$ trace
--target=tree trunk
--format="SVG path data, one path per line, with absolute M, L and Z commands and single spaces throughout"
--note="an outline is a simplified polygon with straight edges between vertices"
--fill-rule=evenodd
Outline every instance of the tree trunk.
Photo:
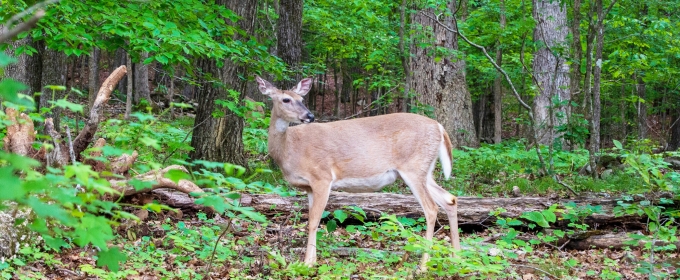
M 148 72 L 148 66 L 142 62 L 149 57 L 147 52 L 143 52 L 140 56 L 140 62 L 134 64 L 134 69 L 133 73 L 134 79 L 134 103 L 139 104 L 142 99 L 148 100 L 149 104 L 153 104 L 150 95 L 149 79 Z
M 645 100 L 646 96 L 646 86 L 644 81 L 640 75 L 638 74 L 635 79 L 636 83 L 636 90 L 639 98 L 638 105 L 638 139 L 640 140 L 648 138 L 647 115 L 647 108 Z
M 448 31 L 430 18 L 419 13 L 411 13 L 411 21 L 415 24 L 419 24 L 426 28 L 431 28 L 433 32 L 424 34 L 426 47 L 421 47 L 422 44 L 414 43 L 411 50 L 413 55 L 409 64 L 412 75 L 410 82 L 409 89 L 416 92 L 416 99 L 419 104 L 433 107 L 436 120 L 441 123 L 450 136 L 454 147 L 467 146 L 474 147 L 479 145 L 475 132 L 471 98 L 467 87 L 465 75 L 465 62 L 462 57 L 455 57 L 449 56 L 438 59 L 431 55 L 434 48 L 439 47 L 456 50 L 458 49 L 457 34 Z M 452 29 L 456 29 L 453 18 L 447 17 L 442 19 L 442 23 Z M 447 7 L 452 11 L 456 10 L 455 4 L 459 1 L 452 0 Z M 433 14 L 433 9 L 426 9 L 424 13 Z
M 534 32 L 534 40 L 543 46 L 534 53 L 533 67 L 534 75 L 537 81 L 540 91 L 534 100 L 533 109 L 539 144 L 551 144 L 558 136 L 555 132 L 556 127 L 566 122 L 568 110 L 566 106 L 551 109 L 553 97 L 557 97 L 560 101 L 569 100 L 569 69 L 565 59 L 552 52 L 565 46 L 568 32 L 566 7 L 560 1 L 544 0 L 534 0 L 534 17 L 537 23 Z M 563 117 L 556 118 L 557 114 Z
M 491 88 L 479 96 L 477 101 L 473 102 L 473 111 L 476 128 L 477 137 L 478 141 L 488 143 L 493 143 L 495 119 L 493 113 L 495 109 L 495 105 L 491 101 L 495 98 L 494 93 L 492 88 Z
M 277 22 L 277 54 L 287 65 L 289 69 L 293 71 L 294 75 L 290 80 L 281 81 L 277 83 L 277 87 L 283 89 L 289 89 L 294 87 L 302 77 L 300 71 L 299 66 L 302 56 L 302 26 L 303 0 L 288 0 L 286 1 L 280 1 L 279 12 L 279 18 Z
M 402 97 L 401 112 L 408 112 L 410 104 L 409 100 L 410 88 L 409 90 L 411 74 L 409 70 L 410 68 L 408 64 L 410 55 L 406 52 L 405 45 L 406 22 L 405 13 L 407 2 L 407 0 L 402 0 L 402 4 L 400 6 L 400 18 L 399 41 L 399 47 L 400 57 L 404 74 L 405 80 L 404 87 L 404 91 Z
M 17 62 L 6 66 L 4 70 L 4 76 L 20 82 L 28 86 L 28 90 L 24 91 L 25 94 L 30 95 L 41 91 L 42 65 L 39 46 L 38 42 L 34 41 L 29 35 L 27 37 L 10 42 L 10 46 L 5 51 L 6 54 L 16 58 Z M 30 46 L 36 49 L 38 52 L 31 55 L 23 54 L 16 56 L 13 51 L 20 46 Z M 38 105 L 36 102 L 36 108 Z
M 190 158 L 195 160 L 202 159 L 210 161 L 227 162 L 247 167 L 247 163 L 242 140 L 242 133 L 244 125 L 244 120 L 226 108 L 218 108 L 225 115 L 216 119 L 211 115 L 215 109 L 215 99 L 228 99 L 227 88 L 242 93 L 246 88 L 246 81 L 239 78 L 239 76 L 248 76 L 248 70 L 244 65 L 238 64 L 230 60 L 225 60 L 223 65 L 220 69 L 214 59 L 200 58 L 198 62 L 198 67 L 205 76 L 201 77 L 205 81 L 196 96 L 198 104 L 191 145 L 194 149 L 190 154 Z M 217 0 L 218 4 L 224 5 L 242 18 L 236 23 L 239 27 L 247 32 L 252 33 L 254 28 L 253 24 L 257 9 L 257 1 L 251 0 L 246 1 L 226 0 Z M 207 81 L 208 77 L 218 78 L 223 86 L 216 86 L 212 81 Z M 234 39 L 245 39 L 238 37 Z
M 601 105 L 600 95 L 601 91 L 601 79 L 603 51 L 604 29 L 603 16 L 604 18 L 603 5 L 602 0 L 596 0 L 596 7 L 598 19 L 596 29 L 596 48 L 595 63 L 593 71 L 593 77 L 594 81 L 593 85 L 592 104 L 592 113 L 590 137 L 590 161 L 592 170 L 596 171 L 596 167 L 597 157 L 600 150 L 600 127 Z M 597 178 L 598 172 L 592 172 L 593 177 Z
M 89 73 L 88 92 L 89 92 L 88 105 L 88 111 L 94 103 L 96 97 L 98 92 L 99 86 L 99 69 L 100 49 L 95 47 L 92 52 L 89 58 L 89 65 L 88 69 Z
M 673 113 L 671 119 L 672 125 L 670 128 L 671 132 L 669 142 L 668 140 L 668 145 L 667 150 L 671 151 L 675 151 L 679 149 L 680 147 L 680 108 L 676 108 Z
M 42 75 L 41 82 L 43 86 L 53 85 L 56 86 L 65 86 L 66 82 L 66 70 L 67 72 L 66 56 L 63 52 L 55 51 L 45 47 L 41 48 L 42 68 Z M 56 101 L 64 96 L 64 90 L 54 90 L 47 88 L 43 88 L 39 104 L 39 108 L 48 108 L 52 106 L 49 101 Z M 55 128 L 58 132 L 61 128 L 60 126 L 61 108 L 55 106 L 50 112 L 44 115 L 45 118 L 53 118 Z
M 572 39 L 571 46 L 572 58 L 572 62 L 570 66 L 571 77 L 570 78 L 570 94 L 571 98 L 575 98 L 579 93 L 580 89 L 581 75 L 581 70 L 582 48 L 580 36 L 581 8 L 581 0 L 574 0 L 573 7 L 573 19 L 571 25 Z M 582 93 L 581 96 L 585 96 Z
M 613 213 L 613 209 L 620 199 L 614 198 L 588 198 L 555 200 L 545 197 L 486 198 L 472 197 L 458 197 L 458 218 L 461 225 L 467 224 L 480 225 L 494 225 L 496 219 L 488 214 L 502 208 L 506 210 L 500 217 L 519 218 L 525 212 L 546 210 L 553 204 L 566 204 L 574 201 L 578 206 L 601 206 L 601 211 L 585 218 L 584 222 L 591 225 L 596 224 L 603 226 L 607 224 L 615 224 L 623 222 L 638 222 L 642 220 L 640 216 L 630 215 L 618 216 Z M 362 208 L 366 213 L 369 220 L 379 220 L 382 214 L 392 214 L 416 219 L 423 216 L 422 208 L 415 197 L 411 195 L 384 193 L 355 193 L 331 192 L 326 211 L 332 212 L 350 205 Z M 282 197 L 270 194 L 256 195 L 242 194 L 240 201 L 243 206 L 251 207 L 265 215 L 280 215 L 284 213 L 302 211 L 305 215 L 308 206 L 307 197 Z M 447 224 L 447 217 L 444 211 L 440 209 L 438 216 L 438 221 L 443 224 Z
M 131 56 L 126 52 L 124 52 L 124 56 L 126 61 L 125 65 L 130 69 L 127 71 L 126 77 L 124 77 L 120 80 L 124 80 L 126 78 L 127 82 L 126 93 L 125 119 L 129 119 L 131 112 L 132 105 L 133 101 L 133 65 L 131 61 Z
M 493 100 L 494 108 L 494 128 L 493 143 L 499 144 L 502 140 L 502 76 L 498 72 L 494 81 L 493 90 L 494 102 Z M 504 29 L 506 24 L 505 8 L 505 4 L 504 0 L 500 0 L 500 17 L 499 21 L 501 29 Z M 498 66 L 502 66 L 502 45 L 499 39 L 497 42 L 496 58 L 496 62 Z

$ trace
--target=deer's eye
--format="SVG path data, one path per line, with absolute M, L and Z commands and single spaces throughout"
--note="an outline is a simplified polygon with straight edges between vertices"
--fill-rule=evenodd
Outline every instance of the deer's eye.
M 290 103 L 291 101 L 291 99 L 289 98 L 285 98 L 281 100 L 285 103 Z

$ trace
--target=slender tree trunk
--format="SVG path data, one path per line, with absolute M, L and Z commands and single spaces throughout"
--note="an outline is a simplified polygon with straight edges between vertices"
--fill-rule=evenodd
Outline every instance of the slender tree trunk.
M 133 71 L 133 65 L 129 63 L 127 59 L 128 57 L 127 52 L 121 48 L 120 48 L 115 51 L 114 60 L 114 64 L 111 66 L 117 67 L 121 65 L 127 65 L 127 75 L 123 77 L 119 83 L 118 82 L 117 88 L 122 95 L 127 95 L 128 77 L 132 75 Z M 114 69 L 108 69 L 112 72 Z
M 573 100 L 580 96 L 583 98 L 587 98 L 585 94 L 580 94 L 581 72 L 581 62 L 583 54 L 581 42 L 580 24 L 581 20 L 581 0 L 574 0 L 573 7 L 573 17 L 571 25 L 572 40 L 571 44 L 572 60 L 570 67 L 571 76 L 570 77 L 570 95 Z
M 100 49 L 95 47 L 92 51 L 91 55 L 89 57 L 89 83 L 88 90 L 89 94 L 88 103 L 88 110 L 92 108 L 99 89 L 99 69 Z M 90 115 L 86 113 L 85 115 Z
M 494 81 L 493 89 L 494 101 L 494 132 L 493 139 L 494 143 L 499 144 L 502 140 L 502 78 L 499 72 Z M 501 29 L 504 29 L 506 24 L 505 7 L 505 0 L 500 0 L 500 19 L 499 21 Z M 496 62 L 498 66 L 502 66 L 502 44 L 499 39 L 497 42 L 496 57 Z
M 125 119 L 129 119 L 131 112 L 132 105 L 133 101 L 133 65 L 131 60 L 131 56 L 127 53 L 125 53 L 126 65 L 127 65 L 129 70 L 127 72 L 127 87 L 126 102 Z
M 450 136 L 454 147 L 466 146 L 474 147 L 479 145 L 475 132 L 472 102 L 466 83 L 465 68 L 465 62 L 462 58 L 452 57 L 445 57 L 438 61 L 430 54 L 435 47 L 442 47 L 458 50 L 457 34 L 448 31 L 430 18 L 419 13 L 412 13 L 411 22 L 427 28 L 431 28 L 432 32 L 423 34 L 428 47 L 421 47 L 414 43 L 411 49 L 413 56 L 409 64 L 412 75 L 409 88 L 419 94 L 416 98 L 418 103 L 433 107 L 436 120 L 442 124 Z M 442 22 L 453 30 L 457 29 L 451 17 L 442 18 Z M 453 0 L 447 5 L 451 11 L 455 11 L 458 1 Z M 423 12 L 432 14 L 433 10 L 427 9 Z
M 242 138 L 244 120 L 227 108 L 216 108 L 225 115 L 217 118 L 212 116 L 215 106 L 215 100 L 228 98 L 227 90 L 231 89 L 242 94 L 246 89 L 247 81 L 239 78 L 240 75 L 245 77 L 249 75 L 247 67 L 227 59 L 222 67 L 218 67 L 215 59 L 201 58 L 198 62 L 198 68 L 203 75 L 203 85 L 196 96 L 198 104 L 191 145 L 194 149 L 190 154 L 190 158 L 194 160 L 201 159 L 220 162 L 228 162 L 247 167 Z M 236 24 L 248 33 L 252 34 L 254 27 L 254 21 L 257 10 L 257 0 L 219 0 L 215 3 L 225 6 L 241 17 Z M 208 81 L 208 77 L 216 78 L 220 81 Z M 247 39 L 237 35 L 234 39 Z M 218 87 L 215 82 L 219 82 L 223 85 Z
M 148 100 L 149 104 L 153 106 L 153 102 L 150 96 L 149 78 L 148 71 L 148 66 L 142 62 L 149 57 L 147 52 L 143 52 L 140 57 L 140 62 L 134 64 L 134 74 L 133 72 L 134 80 L 134 103 L 137 104 L 143 99 Z
M 590 137 L 590 161 L 593 177 L 597 179 L 598 175 L 596 170 L 597 164 L 597 159 L 600 148 L 600 126 L 601 104 L 600 96 L 601 88 L 601 76 L 603 53 L 604 27 L 603 18 L 604 16 L 602 0 L 596 0 L 595 3 L 597 11 L 598 21 L 596 28 L 596 51 L 595 60 L 596 62 L 593 71 L 593 77 L 594 81 L 593 85 L 592 104 L 592 115 Z
M 680 108 L 675 108 L 672 114 L 671 115 L 671 124 L 670 131 L 671 129 L 670 137 L 668 143 L 667 150 L 670 151 L 677 151 L 680 147 Z
M 409 64 L 408 63 L 410 54 L 406 52 L 405 45 L 406 19 L 405 14 L 407 0 L 402 0 L 402 3 L 400 7 L 400 17 L 399 40 L 399 47 L 400 57 L 404 74 L 405 80 L 404 88 L 404 92 L 402 96 L 401 107 L 401 112 L 409 112 L 409 92 L 410 80 L 411 76 Z
M 301 61 L 303 44 L 302 39 L 302 26 L 303 0 L 288 0 L 279 2 L 279 18 L 277 22 L 277 54 L 295 74 L 290 80 L 281 81 L 277 83 L 277 87 L 283 89 L 289 89 L 294 87 L 302 77 L 300 72 L 299 65 Z
M 568 87 L 570 79 L 568 75 L 569 69 L 565 59 L 553 52 L 559 48 L 565 46 L 568 32 L 566 6 L 559 1 L 545 0 L 534 0 L 534 17 L 537 23 L 534 32 L 534 39 L 544 45 L 534 54 L 533 69 L 540 91 L 534 100 L 533 108 L 539 144 L 551 144 L 556 136 L 555 127 L 562 124 L 566 121 L 566 110 L 562 107 L 552 108 L 552 98 L 557 97 L 560 101 L 570 100 Z M 559 114 L 563 118 L 555 118 Z
M 638 140 L 646 139 L 648 137 L 647 116 L 647 109 L 646 102 L 641 101 L 646 99 L 646 86 L 644 81 L 640 75 L 638 74 L 635 79 L 636 83 L 636 90 L 640 101 L 638 101 Z
M 61 86 L 65 86 L 66 82 L 66 72 L 67 68 L 66 61 L 66 56 L 63 52 L 55 51 L 44 47 L 41 48 L 42 66 L 42 74 L 41 83 L 45 86 L 50 85 Z M 62 98 L 64 95 L 65 90 L 54 90 L 47 88 L 43 88 L 40 100 L 40 108 L 48 108 L 53 105 L 48 101 L 55 101 Z M 46 118 L 53 118 L 55 129 L 60 130 L 61 109 L 59 107 L 55 107 L 48 113 L 43 116 Z

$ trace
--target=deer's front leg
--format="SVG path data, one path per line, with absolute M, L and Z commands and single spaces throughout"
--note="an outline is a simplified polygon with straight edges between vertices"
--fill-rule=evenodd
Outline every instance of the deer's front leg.
M 312 191 L 308 195 L 310 199 L 310 203 L 308 219 L 308 239 L 304 263 L 311 266 L 316 262 L 316 240 L 317 232 L 322 214 L 327 204 L 330 192 L 330 182 L 318 182 L 311 186 Z

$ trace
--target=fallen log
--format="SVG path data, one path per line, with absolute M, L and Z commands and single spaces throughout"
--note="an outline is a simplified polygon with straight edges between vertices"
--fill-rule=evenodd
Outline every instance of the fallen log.
M 638 223 L 641 217 L 635 216 L 629 216 L 615 217 L 612 212 L 618 200 L 613 198 L 585 198 L 572 200 L 543 197 L 493 198 L 467 197 L 458 197 L 458 217 L 460 225 L 480 225 L 484 226 L 493 225 L 496 219 L 490 213 L 502 207 L 505 211 L 498 216 L 506 218 L 519 218 L 524 212 L 533 211 L 541 211 L 547 209 L 554 204 L 565 204 L 572 201 L 581 206 L 589 205 L 596 206 L 601 206 L 601 213 L 594 214 L 585 219 L 585 223 L 602 225 L 616 223 Z M 408 195 L 385 193 L 351 193 L 331 192 L 326 211 L 332 212 L 347 206 L 358 206 L 364 210 L 368 220 L 376 220 L 381 217 L 381 213 L 392 214 L 416 219 L 424 216 L 421 208 L 414 196 Z M 241 205 L 252 207 L 263 214 L 269 216 L 286 212 L 300 211 L 306 214 L 308 203 L 307 196 L 293 197 L 282 197 L 277 195 L 263 194 L 242 194 Z M 444 224 L 448 222 L 446 214 L 440 209 L 438 217 L 439 223 Z

